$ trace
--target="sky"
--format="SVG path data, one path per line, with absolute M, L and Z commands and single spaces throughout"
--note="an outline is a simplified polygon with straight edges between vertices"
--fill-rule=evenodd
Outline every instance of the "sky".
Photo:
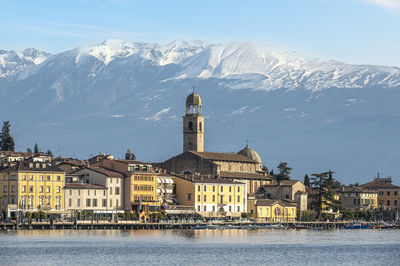
M 283 0 L 275 1 L 253 0 L 246 1 L 236 0 L 200 0 L 196 1 L 160 0 L 137 1 L 111 0 L 70 0 L 66 1 L 42 0 L 33 1 L 23 0 L 0 0 L 0 49 L 9 50 L 21 50 L 28 47 L 32 47 L 54 53 L 98 43 L 111 38 L 129 41 L 159 42 L 164 43 L 174 40 L 200 40 L 211 43 L 231 42 L 235 41 L 263 43 L 276 48 L 292 50 L 305 55 L 357 64 L 371 64 L 400 66 L 400 0 Z

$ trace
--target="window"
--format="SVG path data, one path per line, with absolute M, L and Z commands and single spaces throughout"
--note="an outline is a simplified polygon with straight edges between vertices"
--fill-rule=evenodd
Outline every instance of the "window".
M 112 205 L 112 199 L 110 199 L 110 205 L 109 203 L 111 209 Z
M 46 188 L 46 192 L 48 192 L 49 194 L 50 190 L 50 186 L 47 186 Z
M 394 196 L 397 196 L 398 195 L 398 191 L 394 191 Z
M 50 195 L 49 197 L 48 195 L 46 204 L 49 205 L 50 205 L 51 199 Z
M 58 196 L 56 198 L 56 206 L 60 207 L 61 205 L 61 198 L 62 197 Z
M 207 210 L 207 206 L 203 206 L 203 211 L 206 212 Z
M 232 192 L 232 188 L 233 187 L 229 186 L 229 192 Z
M 30 186 L 29 188 L 29 192 L 33 192 L 33 186 Z
M 387 205 L 390 206 L 390 200 L 387 200 Z
M 12 185 L 11 188 L 11 192 L 15 192 L 15 185 Z
M 80 199 L 77 199 L 77 206 L 80 207 Z
M 107 201 L 108 200 L 104 199 L 102 201 L 102 207 L 106 207 L 107 203 Z
M 199 212 L 201 207 L 199 206 L 198 206 L 198 210 Z
M 240 186 L 238 186 L 238 190 L 236 191 L 240 192 Z
M 43 205 L 43 197 L 40 197 L 39 200 L 39 205 Z
M 387 196 L 390 196 L 390 191 L 387 191 Z
M 215 192 L 215 186 L 213 186 L 213 192 Z
M 229 206 L 229 212 L 233 211 L 232 210 L 232 206 Z
M 397 200 L 394 200 L 394 205 L 397 206 Z
M 96 194 L 97 190 L 94 190 L 94 196 L 96 196 Z
M 240 196 L 238 194 L 237 199 L 238 204 L 240 201 Z
M 69 207 L 73 206 L 72 205 L 72 199 L 70 197 L 69 202 Z
M 215 206 L 212 206 L 212 211 L 215 212 Z
M 384 194 L 384 192 L 383 191 L 379 191 L 379 196 L 383 196 Z
M 29 199 L 29 206 L 32 207 L 33 207 L 33 196 L 30 196 Z
M 91 205 L 91 201 L 92 200 L 88 199 L 86 201 L 86 207 L 90 207 Z
M 26 192 L 26 186 L 22 186 L 22 192 Z M 4 192 L 7 192 L 7 189 L 5 185 L 4 188 Z
M 198 195 L 198 200 L 196 201 L 200 202 L 201 201 L 201 197 L 202 196 Z
M 212 201 L 215 202 L 215 195 L 212 196 Z
M 30 175 L 29 178 L 31 180 L 33 180 L 33 175 Z
M 207 200 L 207 197 L 208 196 L 204 195 L 204 202 L 208 201 Z
M 43 181 L 43 175 L 40 175 L 39 180 L 42 181 Z
M 119 179 L 117 177 L 116 182 L 118 185 L 119 183 Z
M 72 190 L 70 188 L 69 193 L 69 195 L 72 195 Z
M 223 186 L 221 186 L 221 192 L 223 192 Z
M 87 191 L 88 196 L 90 196 L 90 190 Z
M 3 190 L 3 192 L 7 192 L 7 187 L 8 186 L 4 185 Z M 24 188 L 26 187 L 24 185 L 23 187 L 23 192 L 25 192 Z
M 103 196 L 106 196 L 106 190 L 103 190 Z
M 120 193 L 120 187 L 116 187 L 115 190 L 115 195 L 119 195 Z
M 78 190 L 78 196 L 80 196 L 80 190 Z
M 93 207 L 97 207 L 97 199 L 93 199 Z
M 232 197 L 233 196 L 229 195 L 229 202 L 232 202 Z
M 116 203 L 116 207 L 118 207 L 119 206 L 119 202 L 117 198 Z
M 193 122 L 191 121 L 189 121 L 188 125 L 188 129 L 191 130 L 193 130 Z
M 56 189 L 57 193 L 60 193 L 61 189 L 60 186 L 57 186 L 57 191 Z
M 220 202 L 222 205 L 224 198 L 224 196 L 222 194 L 220 197 Z
M 110 189 L 110 195 L 114 194 L 112 192 L 112 187 L 108 188 Z
M 50 175 L 47 175 L 47 181 L 50 181 L 51 177 Z
M 208 186 L 204 185 L 204 192 L 208 191 L 207 190 L 207 187 Z
M 192 194 L 190 193 L 187 194 L 188 201 L 192 201 Z
M 23 175 L 22 178 L 22 180 L 26 180 L 26 175 Z M 4 176 L 4 180 L 6 180 L 6 176 Z
M 110 178 L 110 184 L 113 183 L 113 178 Z
M 197 187 L 198 188 L 198 192 L 202 191 L 201 190 L 201 188 L 199 184 Z
M 57 177 L 57 181 L 61 181 L 61 176 L 58 175 Z
M 237 206 L 237 212 L 241 212 L 240 207 L 241 206 Z

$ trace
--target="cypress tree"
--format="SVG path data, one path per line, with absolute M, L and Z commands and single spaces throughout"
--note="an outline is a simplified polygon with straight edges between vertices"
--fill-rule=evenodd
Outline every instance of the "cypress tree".
M 34 148 L 34 153 L 36 154 L 40 153 L 39 152 L 38 144 L 36 142 Z
M 14 148 L 15 144 L 13 139 L 11 135 L 10 134 L 10 130 L 11 124 L 8 122 L 10 121 L 4 121 L 3 124 L 2 130 L 0 134 L 0 148 L 1 150 L 10 151 L 14 151 Z
M 306 187 L 310 187 L 310 179 L 307 173 L 304 177 L 304 184 Z

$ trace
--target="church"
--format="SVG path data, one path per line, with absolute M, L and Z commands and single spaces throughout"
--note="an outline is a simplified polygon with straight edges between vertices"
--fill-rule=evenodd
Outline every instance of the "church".
M 248 145 L 237 153 L 232 153 L 210 152 L 204 151 L 204 117 L 202 114 L 202 101 L 200 96 L 193 91 L 186 99 L 186 112 L 183 118 L 183 153 L 169 159 L 161 163 L 159 167 L 172 174 L 199 176 L 205 176 L 210 178 L 227 179 L 247 183 L 247 194 L 253 194 L 260 187 L 269 183 L 272 179 L 268 176 L 268 172 L 262 170 L 263 163 L 258 153 L 249 147 Z

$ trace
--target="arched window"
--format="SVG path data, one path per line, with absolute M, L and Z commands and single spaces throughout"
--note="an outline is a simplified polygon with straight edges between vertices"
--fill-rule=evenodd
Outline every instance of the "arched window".
M 188 128 L 189 130 L 193 130 L 193 123 L 191 120 L 188 124 Z

